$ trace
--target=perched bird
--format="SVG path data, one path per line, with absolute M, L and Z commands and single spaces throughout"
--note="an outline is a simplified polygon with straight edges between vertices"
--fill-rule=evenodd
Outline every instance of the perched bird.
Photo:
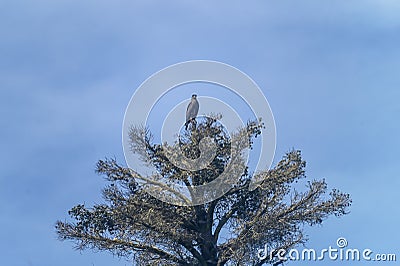
M 189 123 L 193 122 L 196 123 L 195 119 L 198 113 L 199 108 L 199 104 L 197 100 L 197 95 L 195 94 L 193 94 L 190 102 L 187 108 L 186 115 L 186 116 L 185 130 L 187 130 Z

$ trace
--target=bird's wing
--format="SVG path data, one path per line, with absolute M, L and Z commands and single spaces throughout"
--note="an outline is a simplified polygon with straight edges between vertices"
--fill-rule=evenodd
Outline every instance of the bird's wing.
M 190 118 L 191 120 L 191 115 L 193 107 L 193 103 L 192 101 L 188 104 L 186 112 L 186 120 L 187 122 Z

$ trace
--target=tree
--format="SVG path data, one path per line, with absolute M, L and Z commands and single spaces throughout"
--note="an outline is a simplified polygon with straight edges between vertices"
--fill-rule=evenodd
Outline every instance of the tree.
M 300 151 L 292 149 L 275 167 L 252 176 L 247 169 L 239 176 L 222 197 L 196 206 L 181 206 L 167 203 L 152 196 L 144 189 L 149 179 L 126 167 L 119 165 L 115 159 L 100 160 L 97 164 L 97 172 L 104 175 L 109 184 L 102 191 L 106 203 L 87 208 L 83 205 L 77 205 L 68 212 L 74 221 L 58 221 L 55 227 L 60 240 L 73 240 L 76 244 L 76 248 L 103 250 L 132 259 L 135 265 L 249 265 L 278 264 L 283 263 L 275 257 L 268 256 L 261 259 L 257 256 L 257 250 L 267 244 L 277 250 L 281 248 L 289 249 L 305 242 L 304 225 L 313 225 L 320 224 L 330 215 L 340 216 L 346 214 L 351 202 L 350 196 L 335 189 L 327 195 L 327 183 L 323 180 L 312 180 L 301 190 L 294 188 L 294 184 L 305 177 L 305 163 L 302 159 Z M 161 144 L 154 144 L 149 131 L 139 127 L 132 127 L 130 134 L 132 151 L 140 153 L 137 143 L 143 141 L 152 163 L 163 176 L 169 180 L 183 183 L 189 188 L 215 180 L 221 173 L 232 158 L 231 149 L 232 141 L 215 118 L 207 118 L 190 130 L 184 132 L 178 144 L 188 158 L 196 158 L 200 155 L 199 142 L 205 136 L 212 137 L 217 145 L 217 155 L 207 169 L 196 171 L 188 171 L 175 166 L 167 159 L 166 151 Z M 250 144 L 261 132 L 262 123 L 250 122 L 240 131 L 248 133 Z M 249 189 L 251 178 L 259 179 L 258 186 L 253 190 Z M 153 178 L 152 185 L 157 184 Z

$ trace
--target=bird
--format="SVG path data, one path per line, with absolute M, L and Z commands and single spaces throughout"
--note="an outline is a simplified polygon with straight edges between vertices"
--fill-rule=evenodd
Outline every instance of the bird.
M 199 107 L 199 103 L 197 100 L 197 95 L 195 94 L 193 94 L 191 98 L 191 100 L 187 107 L 186 114 L 185 130 L 187 130 L 189 123 L 193 122 L 196 123 L 195 119 L 198 113 Z

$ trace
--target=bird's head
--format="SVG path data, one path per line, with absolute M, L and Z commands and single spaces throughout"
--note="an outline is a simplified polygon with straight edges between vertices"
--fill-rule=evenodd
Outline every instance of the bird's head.
M 197 95 L 196 94 L 192 94 L 192 99 L 196 99 Z

